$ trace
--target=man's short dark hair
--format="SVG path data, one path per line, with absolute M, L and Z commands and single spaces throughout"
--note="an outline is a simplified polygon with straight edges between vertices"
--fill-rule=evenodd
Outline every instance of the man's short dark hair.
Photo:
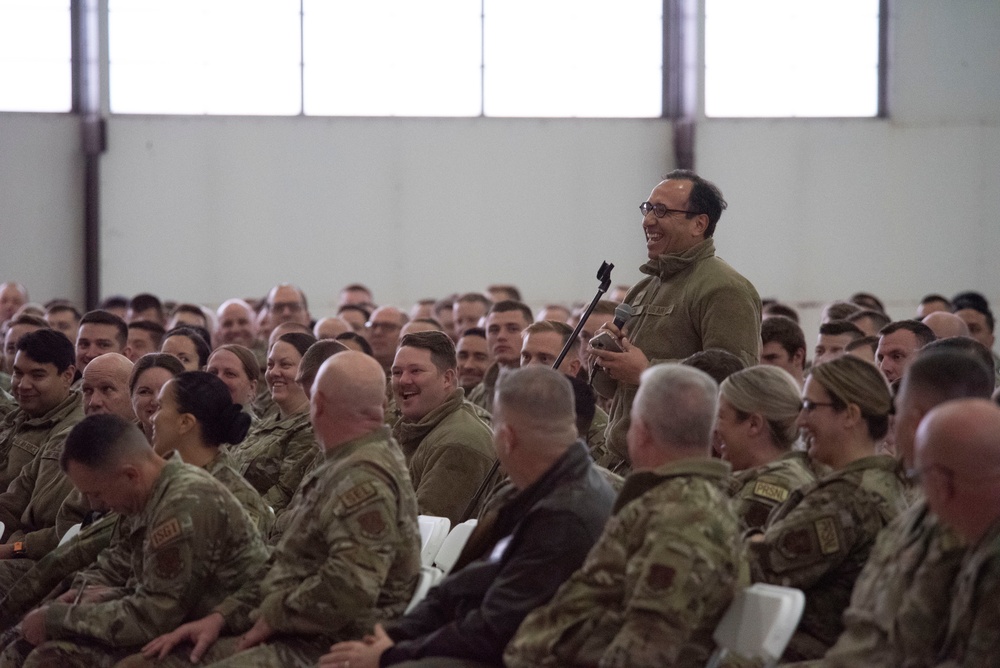
M 158 350 L 162 344 L 166 330 L 163 326 L 155 322 L 143 320 L 139 320 L 128 324 L 127 326 L 129 330 L 141 330 L 149 333 L 154 348 Z
M 163 303 L 158 297 L 150 293 L 141 293 L 134 296 L 129 302 L 129 308 L 134 312 L 139 312 L 154 309 L 156 310 L 160 319 L 163 319 Z
M 74 320 L 79 321 L 82 317 L 80 312 L 73 304 L 63 301 L 58 301 L 53 303 L 46 308 L 46 314 L 48 315 L 66 312 L 72 313 Z
M 976 340 L 965 336 L 956 336 L 935 340 L 925 345 L 918 352 L 918 356 L 943 351 L 955 351 L 973 355 L 986 367 L 990 370 L 991 376 L 996 373 L 995 361 L 991 350 Z
M 174 307 L 171 312 L 171 318 L 181 313 L 188 313 L 200 317 L 203 321 L 207 323 L 208 319 L 203 309 L 198 305 L 190 303 L 181 303 Z
M 867 347 L 871 348 L 873 354 L 877 353 L 878 337 L 874 336 L 867 336 L 853 340 L 845 346 L 845 352 L 851 352 L 860 348 Z
M 495 284 L 488 286 L 487 291 L 491 292 L 495 291 L 507 293 L 509 299 L 517 301 L 522 301 L 522 297 L 519 289 L 515 286 L 511 284 Z
M 876 332 L 891 322 L 891 318 L 883 312 L 871 309 L 866 309 L 849 315 L 846 319 L 849 322 L 855 323 L 859 320 L 867 318 L 871 320 L 874 326 Z
M 867 310 L 874 310 L 884 314 L 885 310 L 884 303 L 872 293 L 864 292 L 857 292 L 850 296 L 849 301 Z
M 976 293 L 962 293 L 962 295 L 956 296 L 952 302 L 952 312 L 969 309 L 978 312 L 984 316 L 988 331 L 993 334 L 995 323 L 994 316 L 985 299 Z M 964 296 L 969 294 L 979 296 L 980 299 Z
M 879 332 L 879 338 L 901 330 L 906 330 L 911 332 L 916 336 L 921 348 L 937 339 L 936 335 L 928 326 L 917 320 L 902 320 L 892 322 L 882 328 Z
M 734 354 L 724 350 L 715 348 L 695 353 L 681 361 L 681 364 L 695 368 L 709 375 L 716 383 L 720 383 L 731 375 L 746 368 L 745 363 Z
M 487 310 L 491 308 L 492 302 L 489 298 L 481 293 L 475 292 L 468 292 L 459 296 L 453 303 L 475 303 L 482 304 Z
M 920 305 L 936 302 L 940 302 L 945 304 L 947 309 L 951 311 L 951 301 L 943 295 L 935 293 L 928 294 L 921 298 Z
M 430 352 L 431 360 L 439 372 L 443 373 L 448 370 L 455 370 L 457 366 L 457 356 L 454 342 L 445 333 L 438 331 L 428 331 L 408 334 L 402 337 L 398 348 L 409 347 L 428 350 Z
M 137 449 L 146 440 L 136 425 L 114 414 L 97 414 L 86 417 L 72 428 L 65 441 L 60 459 L 60 465 L 63 471 L 67 470 L 70 462 L 75 462 L 93 470 L 105 470 L 118 463 L 124 453 L 133 448 Z
M 824 309 L 824 314 L 831 320 L 845 320 L 854 313 L 864 310 L 862 307 L 849 301 L 837 300 L 827 305 Z
M 80 321 L 80 326 L 88 324 L 96 324 L 111 325 L 117 328 L 116 338 L 121 349 L 124 349 L 127 343 L 128 329 L 128 325 L 123 319 L 116 315 L 107 311 L 101 310 L 93 310 L 85 314 Z
M 339 315 L 346 311 L 356 311 L 363 315 L 366 322 L 371 318 L 371 311 L 357 304 L 345 304 L 337 308 L 337 315 Z
M 487 314 L 519 311 L 523 315 L 525 322 L 530 324 L 534 320 L 532 311 L 527 305 L 520 301 L 508 300 L 502 300 L 492 305 Z
M 452 311 L 455 300 L 454 295 L 437 300 L 434 304 L 432 310 L 435 316 L 436 316 L 443 311 Z
M 819 331 L 819 335 L 834 336 L 849 334 L 854 340 L 865 337 L 864 332 L 854 324 L 845 320 L 833 320 L 820 324 Z
M 31 325 L 39 328 L 50 329 L 50 325 L 41 317 L 28 313 L 22 313 L 15 317 L 8 322 L 8 328 L 17 325 Z
M 16 346 L 16 351 L 22 351 L 35 362 L 41 364 L 53 364 L 59 374 L 63 373 L 66 369 L 75 364 L 75 349 L 73 344 L 61 333 L 48 328 L 44 328 L 26 334 L 19 339 Z
M 466 329 L 462 332 L 460 338 L 465 338 L 463 337 L 470 336 L 486 339 L 486 333 L 485 329 L 476 327 Z
M 713 183 L 701 177 L 693 170 L 676 169 L 665 175 L 663 180 L 689 180 L 692 184 L 687 206 L 688 210 L 697 214 L 706 213 L 710 221 L 704 233 L 705 238 L 712 237 L 722 213 L 728 206 L 719 188 Z
M 336 336 L 334 340 L 343 342 L 344 341 L 350 341 L 356 343 L 367 356 L 374 356 L 373 350 L 369 342 L 362 336 L 353 331 L 346 331 Z
M 101 310 L 120 309 L 127 309 L 129 305 L 129 299 L 122 295 L 113 295 L 105 298 L 100 304 L 98 308 Z
M 907 368 L 904 377 L 907 387 L 931 393 L 941 401 L 969 397 L 990 398 L 994 390 L 995 377 L 993 371 L 986 367 L 976 354 L 955 349 L 937 348 L 926 352 L 922 351 Z
M 797 322 L 787 317 L 781 316 L 773 316 L 762 320 L 761 330 L 762 346 L 775 341 L 779 343 L 791 359 L 797 351 L 802 350 L 805 355 L 806 345 L 803 331 Z
M 763 313 L 767 315 L 767 318 L 778 316 L 782 316 L 788 318 L 796 323 L 800 322 L 799 314 L 795 309 L 788 305 L 781 302 L 775 302 L 762 308 Z

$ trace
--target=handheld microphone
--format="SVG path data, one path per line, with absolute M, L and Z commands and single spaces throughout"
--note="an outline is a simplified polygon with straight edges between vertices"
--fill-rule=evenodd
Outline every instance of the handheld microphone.
M 622 303 L 615 308 L 615 316 L 613 322 L 614 326 L 620 330 L 626 324 L 633 314 L 633 309 L 631 305 L 626 303 Z

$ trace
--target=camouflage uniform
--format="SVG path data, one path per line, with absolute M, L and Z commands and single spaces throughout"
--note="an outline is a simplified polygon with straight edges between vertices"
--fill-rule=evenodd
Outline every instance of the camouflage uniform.
M 94 564 L 99 554 L 112 543 L 113 537 L 122 535 L 120 525 L 127 524 L 127 518 L 113 513 L 100 518 L 82 530 L 77 537 L 52 551 L 36 562 L 30 562 L 30 569 L 20 578 L 15 581 L 0 601 L 0 631 L 5 631 L 19 622 L 28 611 L 39 604 L 68 577 Z M 59 588 L 59 593 L 67 589 L 70 583 L 66 581 L 65 586 Z M 17 560 L 12 563 L 19 563 L 24 560 Z
M 937 658 L 941 666 L 996 667 L 1000 661 L 1000 604 L 1000 522 L 996 522 L 975 546 L 969 548 L 962 561 L 953 585 L 946 636 Z
M 30 462 L 50 443 L 57 443 L 61 446 L 72 427 L 84 417 L 81 394 L 77 392 L 70 392 L 65 399 L 43 416 L 34 418 L 18 408 L 6 416 L 0 426 L 0 490 L 6 490 L 11 483 Z
M 695 353 L 712 348 L 718 348 L 736 355 L 749 367 L 758 363 L 760 350 L 761 303 L 756 290 L 751 283 L 715 255 L 714 241 L 708 238 L 682 253 L 662 255 L 641 265 L 640 271 L 648 276 L 631 288 L 624 301 L 633 306 L 633 315 L 628 324 L 627 335 L 631 343 L 643 351 L 651 365 L 666 362 L 678 362 Z M 612 399 L 607 436 L 608 454 L 597 463 L 616 473 L 627 475 L 630 469 L 626 440 L 630 411 L 638 386 L 615 381 L 598 366 L 593 375 L 594 390 L 600 395 Z
M 595 414 L 587 433 L 586 437 L 586 441 L 593 459 L 597 461 L 606 456 L 608 452 L 606 445 L 606 432 L 609 419 L 608 413 L 598 406 L 595 406 Z
M 501 370 L 499 363 L 493 362 L 484 375 L 484 379 L 469 391 L 468 396 L 468 401 L 484 409 L 488 412 L 492 414 L 495 389 Z
M 250 577 L 241 589 L 214 609 L 226 619 L 226 631 L 239 634 L 247 631 L 258 617 L 265 619 L 275 633 L 268 642 L 234 655 L 238 637 L 222 638 L 209 649 L 201 664 L 238 667 L 313 666 L 335 641 L 359 638 L 370 632 L 375 623 L 400 615 L 408 604 L 420 573 L 420 540 L 415 497 L 408 480 L 405 461 L 385 427 L 328 451 L 324 464 L 307 476 L 291 504 L 292 523 L 274 552 L 264 578 Z M 153 666 L 160 668 L 189 666 L 189 648 L 182 648 L 163 660 L 146 662 L 139 657 L 129 658 L 128 667 Z
M 464 401 L 464 390 L 458 388 L 445 401 L 415 424 L 401 419 L 392 429 L 407 459 L 411 479 L 417 496 L 420 513 L 449 518 L 454 525 L 461 521 L 469 504 L 487 475 L 495 458 L 491 431 L 476 415 L 474 409 Z
M 317 447 L 308 412 L 292 415 L 282 421 L 279 416 L 269 420 L 262 420 L 231 453 L 239 471 L 261 495 L 265 503 L 278 513 L 286 507 L 314 459 Z
M 24 665 L 47 661 L 63 666 L 108 666 L 183 622 L 203 616 L 245 581 L 248 573 L 254 573 L 267 558 L 267 550 L 257 530 L 232 494 L 202 469 L 171 460 L 165 464 L 142 511 L 130 519 L 128 536 L 99 555 L 96 566 L 77 575 L 75 585 L 103 585 L 113 589 L 107 601 L 74 605 L 54 601 L 46 607 L 45 624 L 48 641 L 34 649 Z M 33 649 L 21 640 L 7 647 L 1 660 L 16 664 L 20 657 Z
M 30 559 L 7 560 L 0 563 L 0 592 L 7 592 L 7 596 L 0 602 L 0 630 L 16 623 L 33 607 L 38 604 L 63 580 L 92 565 L 103 549 L 128 537 L 130 519 L 112 513 L 83 529 L 77 538 L 53 550 L 37 562 Z M 263 536 L 269 531 L 274 518 L 273 513 L 263 502 L 260 496 L 234 469 L 227 451 L 223 446 L 217 456 L 204 468 L 234 495 Z M 175 453 L 176 460 L 181 461 L 180 457 Z M 69 582 L 60 591 L 68 588 Z
M 22 467 L 5 492 L 0 493 L 0 521 L 5 524 L 3 539 L 6 543 L 22 541 L 27 551 L 25 556 L 35 560 L 55 548 L 61 535 L 74 524 L 80 522 L 89 509 L 82 496 L 73 493 L 73 486 L 60 467 L 59 460 L 65 439 L 72 427 L 83 417 L 79 394 L 72 392 L 67 399 L 42 418 L 27 421 L 12 430 L 10 442 L 13 446 L 8 454 L 8 465 Z M 21 410 L 7 417 L 16 423 Z M 25 429 L 30 422 L 36 422 L 36 429 Z
M 905 509 L 905 487 L 900 477 L 896 460 L 887 456 L 876 455 L 857 460 L 806 487 L 792 493 L 789 500 L 772 512 L 762 541 L 748 541 L 753 580 L 802 589 L 806 595 L 806 604 L 802 619 L 785 653 L 785 660 L 803 660 L 821 658 L 843 630 L 841 617 L 848 604 L 855 582 L 870 554 L 878 532 Z
M 504 653 L 506 667 L 561 666 L 704 666 L 714 646 L 712 632 L 738 590 L 748 582 L 747 564 L 739 536 L 739 525 L 724 492 L 730 470 L 726 462 L 688 459 L 630 476 L 615 504 L 615 512 L 585 562 L 558 591 L 551 602 L 528 615 Z
M 18 405 L 10 393 L 2 387 L 0 387 L 0 420 L 4 419 L 9 414 L 18 408 Z
M 951 588 L 965 551 L 965 545 L 952 531 L 941 525 L 929 511 L 925 500 L 921 499 L 901 515 L 880 533 L 870 556 L 854 586 L 850 604 L 843 616 L 845 629 L 819 665 L 826 667 L 847 668 L 859 667 L 888 668 L 899 666 L 914 668 L 933 665 L 935 652 L 942 642 L 946 630 Z
M 815 477 L 809 465 L 807 456 L 804 452 L 791 451 L 768 463 L 734 473 L 730 481 L 729 493 L 733 500 L 734 509 L 744 529 L 759 529 L 764 527 L 772 510 L 786 501 L 791 492 L 815 481 Z

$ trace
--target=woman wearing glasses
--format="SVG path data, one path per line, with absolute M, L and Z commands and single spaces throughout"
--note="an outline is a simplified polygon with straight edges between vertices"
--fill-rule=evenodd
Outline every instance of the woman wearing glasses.
M 886 435 L 891 401 L 888 384 L 874 365 L 849 355 L 836 358 L 813 368 L 804 385 L 802 407 L 798 422 L 810 442 L 809 455 L 832 470 L 830 474 L 795 492 L 771 514 L 762 533 L 750 536 L 747 544 L 753 580 L 800 588 L 806 593 L 806 607 L 798 628 L 783 657 L 786 662 L 821 658 L 843 629 L 841 616 L 849 601 L 854 582 L 866 562 L 878 532 L 905 508 L 905 487 L 896 461 L 889 456 L 876 454 L 876 443 Z
M 806 453 L 791 449 L 799 435 L 797 420 L 801 406 L 800 389 L 793 377 L 779 367 L 762 365 L 748 368 L 728 376 L 720 385 L 719 412 L 716 427 L 716 443 L 720 456 L 732 465 L 734 472 L 729 490 L 734 502 L 734 510 L 746 529 L 756 529 L 764 526 L 771 511 L 790 498 L 791 493 L 815 480 Z

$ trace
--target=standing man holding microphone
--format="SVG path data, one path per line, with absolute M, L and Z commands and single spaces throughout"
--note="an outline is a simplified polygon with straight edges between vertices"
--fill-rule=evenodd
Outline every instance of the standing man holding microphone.
M 713 235 L 718 221 L 727 205 L 718 187 L 689 170 L 673 170 L 653 190 L 648 200 L 639 205 L 649 260 L 639 269 L 648 276 L 631 288 L 614 322 L 602 326 L 590 347 L 593 384 L 598 393 L 612 400 L 607 435 L 608 453 L 597 463 L 625 476 L 631 469 L 626 442 L 630 411 L 643 370 L 662 362 L 677 362 L 697 352 L 710 349 L 722 349 L 739 357 L 749 366 L 758 364 L 760 347 L 761 302 L 754 285 L 715 255 Z

